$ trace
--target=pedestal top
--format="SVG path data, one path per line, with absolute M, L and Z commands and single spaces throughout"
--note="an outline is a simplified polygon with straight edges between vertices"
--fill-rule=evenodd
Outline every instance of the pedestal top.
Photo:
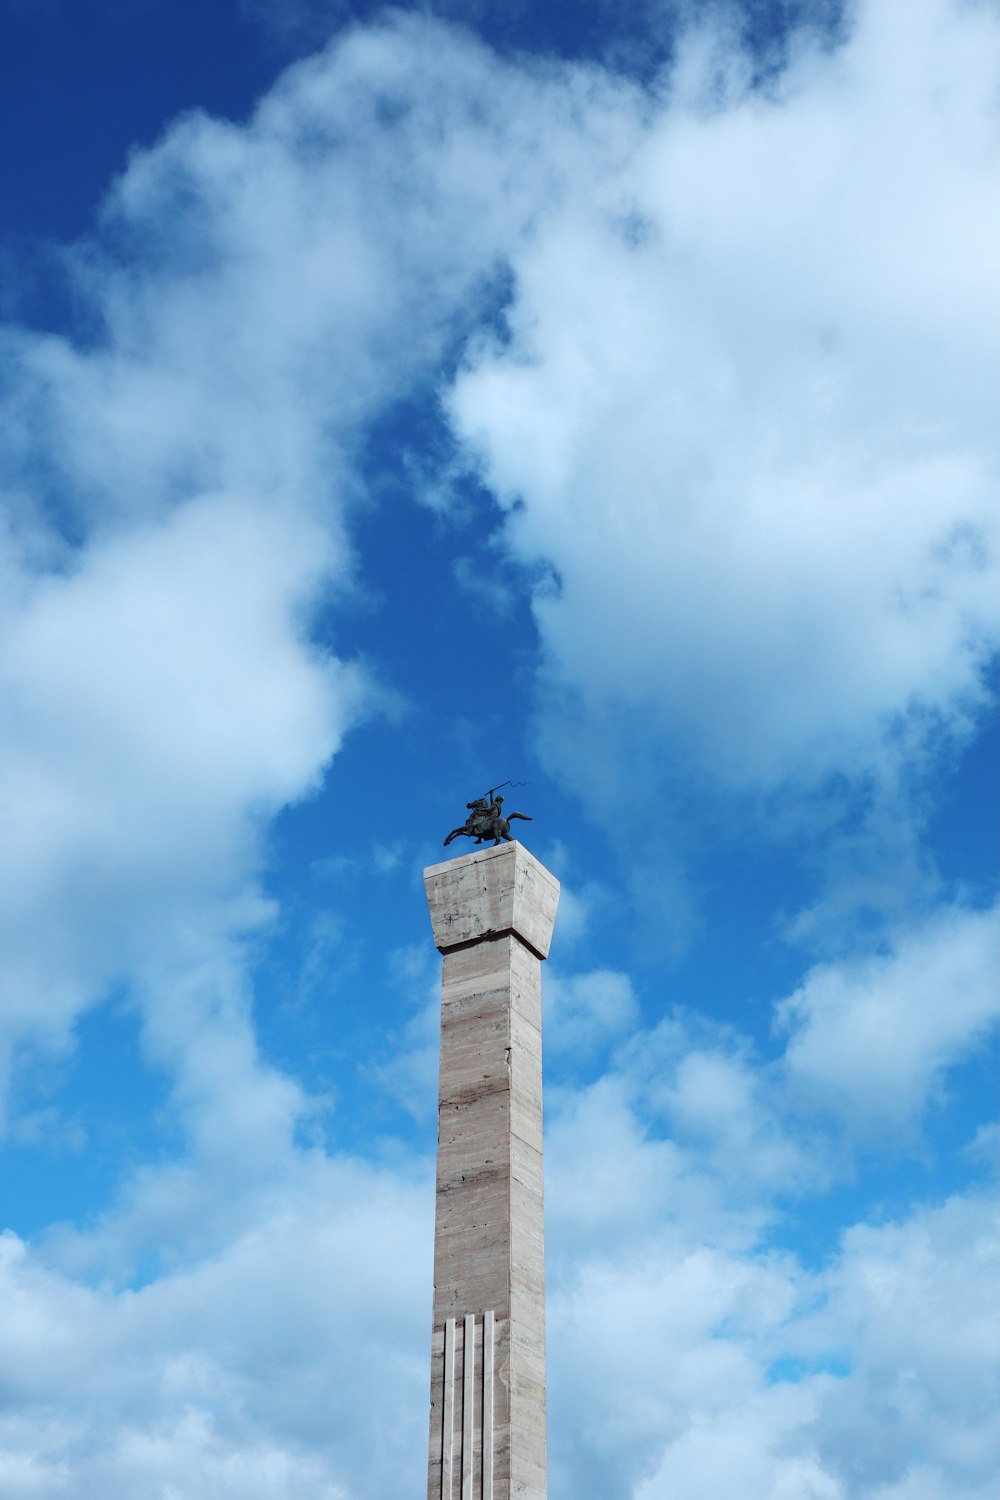
M 513 932 L 543 960 L 548 955 L 560 891 L 558 880 L 520 843 L 513 842 L 474 850 L 467 854 L 425 868 L 424 877 L 435 944 L 442 954 L 453 947 Z

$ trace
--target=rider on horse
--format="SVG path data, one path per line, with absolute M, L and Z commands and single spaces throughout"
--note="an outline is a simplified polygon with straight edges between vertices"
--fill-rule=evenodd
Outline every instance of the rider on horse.
M 530 821 L 531 817 L 515 811 L 505 817 L 502 811 L 503 797 L 499 790 L 494 788 L 486 796 L 478 798 L 466 804 L 469 814 L 464 825 L 453 830 L 444 841 L 446 846 L 457 836 L 462 835 L 474 838 L 478 845 L 491 837 L 497 846 L 502 840 L 511 841 L 509 819 L 514 818 Z

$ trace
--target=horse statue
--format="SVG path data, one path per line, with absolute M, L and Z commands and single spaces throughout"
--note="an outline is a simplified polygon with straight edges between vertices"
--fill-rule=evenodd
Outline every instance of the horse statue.
M 452 830 L 444 840 L 445 847 L 457 836 L 466 836 L 474 839 L 478 845 L 492 838 L 496 847 L 502 840 L 511 842 L 510 819 L 533 820 L 529 815 L 513 811 L 506 815 L 502 813 L 503 796 L 494 788 L 487 795 L 466 804 L 469 814 L 464 825 Z

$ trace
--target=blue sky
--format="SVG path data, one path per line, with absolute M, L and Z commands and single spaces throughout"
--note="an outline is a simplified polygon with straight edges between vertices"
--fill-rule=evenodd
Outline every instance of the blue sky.
M 510 778 L 527 845 L 561 880 L 564 895 L 545 981 L 550 1483 L 552 1500 L 818 1500 L 984 1500 L 996 1487 L 997 626 L 996 8 L 950 0 L 632 5 L 447 3 L 391 10 L 313 0 L 8 0 L 0 12 L 0 572 L 0 773 L 7 812 L 0 906 L 0 1491 L 6 1500 L 389 1500 L 421 1489 L 425 1459 L 439 958 L 432 947 L 420 875 L 472 796 Z

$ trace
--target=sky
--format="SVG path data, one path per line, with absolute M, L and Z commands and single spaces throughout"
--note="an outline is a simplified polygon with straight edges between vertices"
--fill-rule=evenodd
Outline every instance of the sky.
M 998 295 L 997 7 L 988 0 L 443 1 L 388 9 L 338 0 L 0 0 L 0 788 L 0 1495 L 9 1500 L 381 1500 L 422 1493 L 426 1459 L 439 983 L 421 878 L 470 799 L 507 780 L 522 840 L 563 885 L 544 984 L 550 1497 L 563 1500 L 987 1500 L 998 1481 L 997 1024 Z

